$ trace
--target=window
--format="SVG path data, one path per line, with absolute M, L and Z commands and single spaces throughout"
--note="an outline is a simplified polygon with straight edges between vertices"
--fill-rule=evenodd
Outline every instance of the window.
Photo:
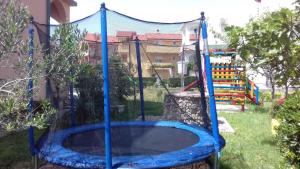
M 154 42 L 156 43 L 154 44 L 158 45 L 162 45 L 162 42 L 159 40 L 158 40 Z
M 121 55 L 121 60 L 123 63 L 127 63 L 127 55 L 123 55 L 125 54 Z
M 163 61 L 161 56 L 155 56 L 154 61 L 156 63 L 162 63 Z

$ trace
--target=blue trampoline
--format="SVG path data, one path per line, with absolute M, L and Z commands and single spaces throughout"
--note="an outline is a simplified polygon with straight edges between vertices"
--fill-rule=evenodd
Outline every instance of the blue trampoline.
M 225 141 L 219 133 L 209 53 L 208 49 L 207 30 L 204 13 L 201 13 L 201 18 L 190 21 L 173 23 L 150 22 L 130 17 L 108 9 L 102 4 L 100 11 L 83 19 L 70 23 L 78 26 L 81 31 L 90 33 L 84 39 L 80 39 L 80 44 L 83 40 L 90 46 L 88 60 L 96 60 L 82 71 L 82 77 L 78 74 L 74 77 L 66 79 L 64 87 L 69 88 L 68 96 L 69 104 L 59 110 L 49 126 L 48 131 L 41 136 L 35 145 L 34 127 L 30 125 L 29 132 L 30 149 L 33 156 L 41 158 L 52 164 L 74 168 L 104 168 L 108 169 L 117 168 L 125 169 L 134 168 L 165 168 L 185 165 L 206 159 L 214 155 L 217 166 L 221 150 L 225 145 Z M 160 86 L 170 95 L 169 86 L 164 84 L 167 80 L 161 78 L 167 72 L 173 71 L 174 65 L 164 64 L 160 66 L 161 76 L 152 61 L 162 62 L 163 59 L 159 57 L 150 59 L 150 55 L 155 56 L 165 52 L 176 64 L 179 55 L 183 60 L 185 47 L 177 46 L 182 39 L 195 41 L 188 45 L 189 52 L 193 51 L 190 56 L 195 56 L 199 85 L 198 85 L 201 97 L 195 105 L 190 107 L 186 104 L 180 106 L 174 98 L 172 106 L 177 106 L 174 112 L 176 119 L 165 118 L 165 107 L 168 103 L 163 104 L 149 100 L 144 101 L 144 87 L 142 70 L 148 70 L 148 76 L 156 76 Z M 36 26 L 40 39 L 46 39 L 58 32 L 59 26 L 46 25 L 35 23 L 32 19 L 29 30 L 30 46 L 29 56 L 33 58 L 34 41 L 33 26 Z M 209 96 L 209 105 L 210 117 L 208 118 L 207 106 L 204 88 L 202 56 L 205 62 L 207 89 Z M 30 80 L 28 89 L 30 100 L 28 108 L 30 119 L 33 119 L 33 97 L 31 93 L 33 85 L 32 80 Z M 52 39 L 52 44 L 71 44 L 75 48 L 80 45 L 72 43 L 74 39 L 62 41 L 64 34 Z M 145 121 L 145 115 L 159 115 L 158 121 Z M 146 104 L 162 106 L 158 109 L 145 109 Z M 123 58 L 121 62 L 111 62 L 113 57 Z M 200 52 L 200 35 L 204 46 L 202 54 Z M 78 67 L 85 59 L 72 63 Z M 74 70 L 71 65 L 67 74 L 72 74 Z M 182 32 L 190 29 L 184 39 Z M 136 109 L 139 101 L 139 110 L 131 110 L 130 105 Z M 186 107 L 190 108 L 188 113 L 181 111 Z M 123 113 L 115 110 L 123 106 Z M 136 61 L 129 60 L 133 53 Z M 182 118 L 181 113 L 185 113 L 188 117 Z M 135 97 L 137 92 L 140 96 L 139 100 Z M 200 119 L 204 119 L 208 123 L 202 123 Z M 199 118 L 192 119 L 197 114 Z M 73 57 L 72 53 L 67 57 Z M 102 63 L 96 62 L 102 59 Z M 172 91 L 178 89 L 172 87 Z M 76 90 L 76 99 L 74 94 Z M 134 80 L 135 76 L 138 80 Z
M 193 126 L 178 122 L 162 121 L 157 122 L 151 121 L 146 122 L 134 121 L 129 122 L 114 122 L 111 124 L 112 146 L 112 164 L 113 168 L 160 168 L 184 165 L 204 159 L 212 155 L 215 151 L 215 142 L 213 137 L 204 129 L 199 127 Z M 104 124 L 92 124 L 78 127 L 60 130 L 52 134 L 51 138 L 42 145 L 39 150 L 39 155 L 49 162 L 59 165 L 76 168 L 105 168 L 105 157 Z M 220 136 L 222 148 L 225 143 L 223 138 Z

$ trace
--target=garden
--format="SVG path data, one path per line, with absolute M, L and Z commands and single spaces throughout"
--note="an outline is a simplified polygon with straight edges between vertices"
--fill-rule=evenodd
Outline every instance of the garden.
M 221 163 L 221 168 L 228 169 L 238 169 L 243 168 L 250 169 L 254 168 L 269 169 L 286 168 L 284 159 L 281 152 L 285 152 L 286 159 L 294 162 L 296 169 L 297 167 L 297 152 L 292 150 L 295 148 L 289 148 L 289 145 L 299 149 L 299 142 L 296 142 L 297 138 L 293 138 L 293 133 L 296 133 L 297 123 L 291 123 L 290 125 L 284 124 L 284 128 L 279 128 L 277 137 L 271 134 L 271 125 L 272 115 L 270 111 L 272 109 L 272 105 L 270 102 L 266 102 L 263 106 L 248 105 L 249 109 L 242 113 L 237 113 L 219 112 L 219 116 L 225 117 L 234 129 L 236 130 L 235 133 L 220 133 L 226 138 L 226 146 L 222 152 Z M 0 149 L 3 150 L 0 156 L 1 161 L 0 164 L 1 168 L 29 168 L 32 160 L 28 147 L 27 131 L 23 131 L 19 132 L 12 132 L 5 136 L 0 138 Z M 154 103 L 146 107 L 146 114 L 153 112 L 159 112 L 161 106 L 158 104 L 163 104 L 161 99 L 162 97 L 161 92 L 163 89 L 152 88 L 150 87 L 145 89 L 145 101 Z M 287 108 L 284 110 L 290 112 L 286 115 L 292 115 L 286 120 L 293 121 L 299 120 L 299 104 L 296 106 L 299 101 L 299 93 L 297 97 L 283 106 Z M 41 129 L 36 134 L 42 134 Z M 288 135 L 289 139 L 285 140 L 283 138 L 287 137 Z M 287 130 L 285 134 L 281 130 Z M 284 142 L 278 143 L 277 141 L 281 140 Z M 294 129 L 290 131 L 289 127 Z
M 89 45 L 85 38 L 88 32 L 80 30 L 77 24 L 61 24 L 53 31 L 49 41 L 51 48 L 40 45 L 34 37 L 36 31 L 45 27 L 34 22 L 26 8 L 17 4 L 17 0 L 6 2 L 0 1 L 0 37 L 0 60 L 4 68 L 8 68 L 14 72 L 14 76 L 4 79 L 0 79 L 0 169 L 23 169 L 36 167 L 34 155 L 39 151 L 44 152 L 40 154 L 50 158 L 52 152 L 64 152 L 63 156 L 70 154 L 77 150 L 83 152 L 87 151 L 88 144 L 92 144 L 92 150 L 87 154 L 104 153 L 103 149 L 97 149 L 98 142 L 77 136 L 73 133 L 79 131 L 98 139 L 104 144 L 104 132 L 99 135 L 94 135 L 90 133 L 91 128 L 97 126 L 103 129 L 103 123 L 111 117 L 112 125 L 137 124 L 145 117 L 151 120 L 165 120 L 166 108 L 166 97 L 175 92 L 181 91 L 181 82 L 188 84 L 198 79 L 197 75 L 193 77 L 188 76 L 184 78 L 172 77 L 163 80 L 153 65 L 152 70 L 156 77 L 143 77 L 139 75 L 139 67 L 130 69 L 132 65 L 123 63 L 121 54 L 117 52 L 117 48 L 109 48 L 107 60 L 103 56 L 103 64 L 90 64 L 85 62 L 85 54 L 89 52 Z M 299 34 L 300 30 L 299 13 L 299 1 L 296 1 L 296 10 L 284 9 L 264 14 L 261 18 L 250 20 L 246 27 L 240 27 L 227 25 L 224 36 L 230 48 L 234 48 L 240 53 L 243 60 L 252 70 L 267 77 L 272 85 L 270 90 L 261 91 L 259 105 L 246 101 L 246 112 L 217 112 L 218 117 L 225 117 L 235 131 L 234 133 L 220 133 L 226 141 L 226 145 L 221 152 L 219 168 L 230 169 L 272 169 L 283 168 L 300 169 L 300 94 L 298 90 L 300 83 L 300 59 Z M 80 140 L 74 147 L 62 151 L 54 150 L 51 141 L 63 140 L 63 147 Z M 143 132 L 133 132 L 134 128 L 128 130 L 120 130 L 126 133 L 130 141 L 134 140 L 130 136 L 138 138 L 148 134 Z M 179 123 L 193 128 L 199 121 L 194 113 L 188 118 L 197 119 L 190 124 Z M 213 124 L 200 129 L 212 137 Z M 199 110 L 189 104 L 183 109 L 178 105 L 184 102 L 180 99 L 180 103 L 175 103 L 180 109 Z M 39 160 L 39 166 L 47 165 L 47 160 Z M 195 94 L 204 90 L 195 88 L 190 92 Z M 213 166 L 213 159 L 204 160 L 208 165 Z M 201 102 L 200 106 L 201 112 L 208 104 Z M 28 35 L 25 39 L 23 32 L 28 28 Z M 126 44 L 130 46 L 134 43 L 139 44 L 137 40 Z M 180 118 L 183 112 L 174 112 Z M 69 142 L 65 141 L 64 135 L 68 135 Z M 136 52 L 143 49 L 143 42 Z M 201 113 L 207 114 L 213 107 Z M 203 100 L 208 101 L 200 96 L 194 96 Z M 104 76 L 109 70 L 109 77 Z M 97 45 L 104 43 L 96 41 Z M 113 135 L 118 139 L 118 133 Z M 47 155 L 48 148 L 52 150 Z M 115 150 L 115 154 L 121 153 Z M 108 119 L 107 114 L 111 113 Z

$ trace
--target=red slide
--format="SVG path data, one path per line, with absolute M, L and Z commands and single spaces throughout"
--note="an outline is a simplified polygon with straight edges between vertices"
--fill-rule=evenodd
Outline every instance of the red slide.
M 186 91 L 193 87 L 194 87 L 194 84 L 195 86 L 198 82 L 198 80 L 196 80 L 186 86 L 184 88 L 182 91 Z

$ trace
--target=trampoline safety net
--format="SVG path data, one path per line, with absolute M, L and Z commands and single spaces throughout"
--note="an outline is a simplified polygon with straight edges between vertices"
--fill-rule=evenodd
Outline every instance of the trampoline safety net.
M 59 25 L 45 25 L 33 22 L 37 36 L 45 51 L 47 82 L 47 97 L 55 107 L 57 111 L 46 131 L 38 140 L 35 147 L 38 156 L 53 164 L 74 168 L 105 168 L 106 164 L 105 113 L 108 113 L 111 121 L 110 136 L 112 163 L 113 168 L 155 168 L 181 166 L 208 158 L 219 150 L 218 146 L 224 146 L 224 139 L 216 140 L 213 135 L 213 127 L 208 106 L 209 98 L 206 85 L 207 78 L 205 62 L 202 50 L 202 25 L 205 21 L 198 19 L 186 22 L 168 23 L 151 22 L 133 18 L 109 9 L 101 8 L 106 12 L 107 30 L 107 39 L 103 38 L 101 29 L 104 25 L 101 21 L 101 10 L 83 19 L 70 23 Z M 103 43 L 107 40 L 107 57 L 108 65 L 105 64 Z M 105 66 L 107 67 L 109 77 L 105 77 Z M 109 86 L 103 85 L 106 79 Z M 105 98 L 109 98 L 109 102 L 104 102 Z M 107 97 L 105 91 L 109 88 Z M 109 112 L 105 112 L 105 106 Z

